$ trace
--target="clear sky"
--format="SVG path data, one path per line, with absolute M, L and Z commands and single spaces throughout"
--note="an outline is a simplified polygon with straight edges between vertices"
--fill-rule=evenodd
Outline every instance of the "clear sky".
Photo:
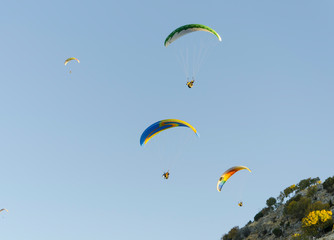
M 154 1 L 36 1 L 5 1 L 1 4 L 0 71 L 0 149 L 1 172 L 0 208 L 7 208 L 9 213 L 0 213 L 1 240 L 74 240 L 111 240 L 151 240 L 218 239 L 236 225 L 242 226 L 254 217 L 264 206 L 268 197 L 275 197 L 286 187 L 308 177 L 318 177 L 322 180 L 334 175 L 334 112 L 334 57 L 334 4 L 332 0 L 231 1 L 221 0 L 193 1 L 188 0 Z M 167 48 L 162 45 L 166 36 L 177 27 L 191 23 L 200 23 L 214 28 L 223 38 L 206 57 L 192 89 L 185 87 L 186 78 L 172 51 L 179 46 L 176 42 Z M 198 138 L 188 129 L 180 128 L 164 132 L 154 137 L 144 148 L 139 145 L 140 134 L 152 123 L 167 118 L 183 119 L 196 127 L 202 137 Z M 217 179 L 226 169 L 236 165 L 247 165 L 253 172 L 242 171 L 233 176 L 225 185 L 221 193 L 216 190 Z M 72 56 L 80 58 L 81 64 L 71 64 L 72 75 L 63 64 L 65 59 Z M 215 37 L 204 33 L 191 33 L 184 40 L 204 36 Z M 171 177 L 167 181 L 161 178 L 162 171 L 170 169 Z M 245 201 L 242 209 L 236 205 L 239 200 Z

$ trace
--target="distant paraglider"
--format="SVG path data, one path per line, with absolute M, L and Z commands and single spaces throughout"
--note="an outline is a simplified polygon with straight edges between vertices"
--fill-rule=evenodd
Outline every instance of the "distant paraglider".
M 80 63 L 79 59 L 78 59 L 74 57 L 69 57 L 71 58 L 66 59 L 64 63 L 65 67 L 68 63 L 69 62 L 73 60 L 75 60 L 79 63 Z
M 8 213 L 9 211 L 7 209 L 3 208 L 4 209 L 0 209 L 0 212 L 5 211 Z
M 192 88 L 195 80 L 194 79 L 191 81 L 187 81 L 186 86 L 187 84 L 188 88 Z
M 228 179 L 234 174 L 238 171 L 241 170 L 245 169 L 250 172 L 252 171 L 248 168 L 244 166 L 235 166 L 225 171 L 221 176 L 218 181 L 217 186 L 217 190 L 220 192 L 223 186 Z
M 168 169 L 168 171 L 163 173 L 162 177 L 164 177 L 164 179 L 168 180 L 166 179 L 168 179 L 170 174 L 169 171 Z
M 76 61 L 79 63 L 80 63 L 79 59 L 74 57 L 69 57 L 71 58 L 66 59 L 64 63 L 65 66 L 71 61 L 75 60 Z M 69 73 L 72 73 L 71 69 L 70 68 Z

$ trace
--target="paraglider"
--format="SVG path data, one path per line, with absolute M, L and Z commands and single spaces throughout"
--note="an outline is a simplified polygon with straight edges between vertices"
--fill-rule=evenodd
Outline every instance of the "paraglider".
M 79 59 L 74 57 L 69 57 L 71 58 L 66 59 L 64 63 L 65 67 L 70 61 L 76 60 L 79 64 L 80 63 Z M 69 73 L 72 73 L 71 69 L 70 68 Z
M 163 177 L 165 177 L 163 178 L 167 180 L 169 178 L 169 174 L 170 176 L 169 169 L 168 171 L 163 173 L 162 176 Z
M 149 126 L 142 134 L 140 138 L 140 145 L 144 145 L 154 136 L 162 131 L 175 127 L 187 127 L 191 129 L 198 137 L 199 135 L 197 131 L 193 126 L 186 122 L 181 120 L 175 119 L 166 119 L 157 122 Z
M 9 211 L 7 209 L 3 208 L 4 209 L 0 209 L 0 212 L 5 211 L 8 213 Z
M 234 174 L 238 171 L 245 169 L 250 172 L 252 171 L 248 168 L 244 166 L 235 166 L 225 171 L 221 176 L 218 181 L 217 186 L 217 190 L 220 192 L 223 186 L 228 179 Z
M 189 79 L 191 76 L 193 80 L 199 72 L 200 67 L 203 63 L 204 58 L 210 47 L 216 45 L 217 41 L 215 40 L 223 41 L 222 40 L 221 36 L 213 29 L 207 26 L 200 24 L 189 24 L 179 27 L 170 33 L 167 37 L 164 42 L 164 46 L 167 47 L 172 43 L 176 41 L 177 43 L 176 46 L 172 47 L 171 52 L 175 51 L 175 52 L 178 57 L 179 62 L 182 66 L 187 79 Z M 217 37 L 215 39 L 210 36 L 205 34 L 200 36 L 200 35 L 182 40 L 177 41 L 176 40 L 183 37 L 183 36 L 193 32 L 207 32 Z M 189 89 L 193 87 L 194 81 L 188 81 L 186 85 L 187 85 Z
M 69 57 L 71 58 L 66 59 L 64 63 L 65 67 L 68 63 L 69 62 L 73 60 L 75 60 L 79 63 L 80 63 L 79 59 L 78 59 L 74 57 Z
M 223 41 L 222 40 L 220 36 L 216 31 L 209 27 L 201 24 L 189 24 L 180 27 L 176 29 L 168 35 L 169 36 L 165 39 L 164 46 L 167 47 L 173 42 L 177 39 L 189 33 L 197 31 L 203 31 L 208 32 L 213 34 L 217 37 L 219 41 Z
M 192 88 L 195 80 L 194 79 L 191 81 L 187 81 L 186 86 L 187 84 L 188 88 Z

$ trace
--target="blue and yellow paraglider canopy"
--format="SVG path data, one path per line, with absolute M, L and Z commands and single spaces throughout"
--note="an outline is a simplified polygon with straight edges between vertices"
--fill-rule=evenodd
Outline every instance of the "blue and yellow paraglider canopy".
M 198 137 L 199 135 L 197 131 L 193 126 L 186 122 L 181 120 L 175 119 L 166 119 L 157 122 L 149 126 L 142 134 L 140 140 L 140 145 L 144 145 L 154 136 L 164 130 L 175 127 L 187 127 L 191 129 L 195 132 Z

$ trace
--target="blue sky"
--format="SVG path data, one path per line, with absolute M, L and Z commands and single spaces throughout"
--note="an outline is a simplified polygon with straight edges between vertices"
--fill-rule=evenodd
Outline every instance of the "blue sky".
M 276 197 L 282 189 L 305 178 L 318 176 L 323 180 L 333 175 L 334 137 L 333 91 L 334 59 L 333 1 L 316 1 L 168 1 L 145 1 L 7 1 L 2 4 L 1 22 L 0 93 L 0 156 L 2 168 L 0 206 L 8 209 L 10 213 L 0 215 L 1 239 L 11 240 L 28 239 L 40 240 L 105 239 L 194 239 L 218 239 L 236 225 L 243 226 L 262 208 L 269 197 Z M 166 48 L 162 45 L 166 36 L 177 27 L 189 23 L 200 23 L 214 28 L 224 39 L 209 52 L 196 79 L 195 87 L 190 90 L 185 86 L 186 78 L 172 51 L 177 43 Z M 156 136 L 143 148 L 139 146 L 140 135 L 149 124 L 165 118 L 183 119 L 195 126 L 202 136 L 198 140 L 189 129 L 173 129 Z M 253 172 L 240 172 L 233 176 L 220 193 L 216 190 L 217 179 L 226 169 L 235 165 L 247 165 Z M 63 64 L 64 60 L 72 56 L 78 57 L 82 63 L 71 65 L 72 75 Z M 167 182 L 161 178 L 162 170 L 171 170 L 171 177 Z M 238 200 L 244 200 L 244 208 L 237 207 Z M 193 33 L 188 39 L 200 37 L 201 33 Z

